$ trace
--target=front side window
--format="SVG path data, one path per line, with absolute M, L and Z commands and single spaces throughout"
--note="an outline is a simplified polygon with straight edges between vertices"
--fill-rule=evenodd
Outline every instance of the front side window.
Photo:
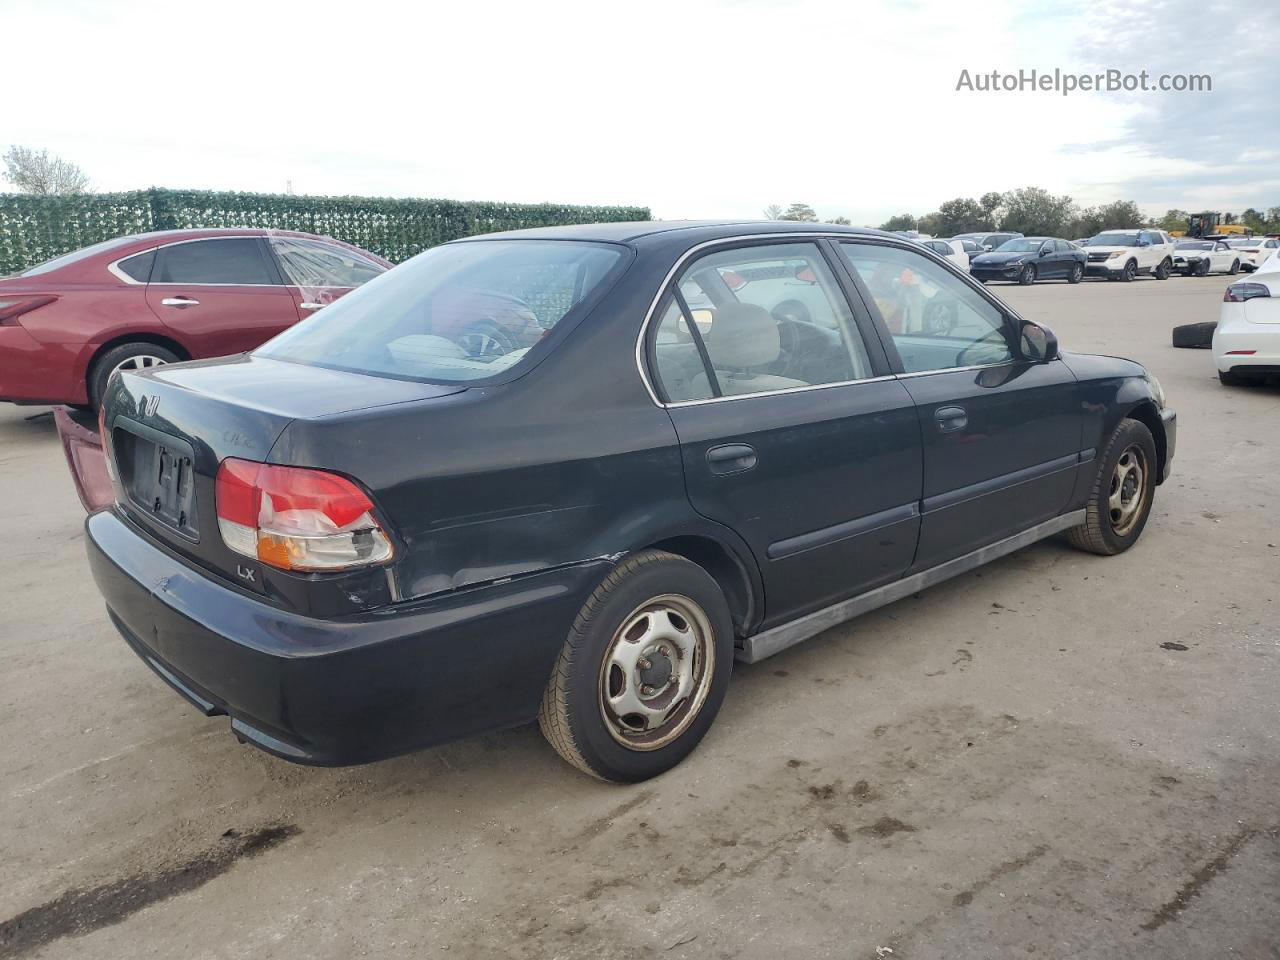
M 1013 359 L 1004 314 L 974 289 L 966 281 L 916 253 L 901 248 L 864 243 L 841 242 L 840 248 L 869 292 L 897 347 L 905 372 L 910 373 L 1002 363 Z
M 257 355 L 300 363 L 402 379 L 453 382 L 472 381 L 497 376 L 519 365 L 541 339 L 621 268 L 624 248 L 602 243 L 534 240 L 526 241 L 467 241 L 438 246 L 377 277 L 259 348 Z
M 279 283 L 267 260 L 259 239 L 252 237 L 233 238 L 201 240 L 176 244 L 160 248 L 157 263 L 152 273 L 151 283 L 159 283 L 229 285 L 270 285 Z
M 335 245 L 286 237 L 272 237 L 270 243 L 290 283 L 302 287 L 357 287 L 384 272 L 386 268 L 354 252 Z
M 677 285 L 689 313 L 686 320 L 681 303 L 671 293 L 662 311 L 652 347 L 659 380 L 669 401 L 747 395 L 862 379 L 871 376 L 871 365 L 843 294 L 818 247 L 810 242 L 743 247 L 707 254 L 686 267 Z M 702 350 L 711 368 L 703 363 Z

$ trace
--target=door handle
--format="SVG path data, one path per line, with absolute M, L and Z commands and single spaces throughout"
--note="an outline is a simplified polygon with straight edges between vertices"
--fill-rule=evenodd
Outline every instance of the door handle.
M 165 306 L 178 307 L 184 307 L 197 305 L 201 302 L 193 298 L 181 296 L 171 297 L 162 299 L 161 304 Z
M 935 412 L 935 419 L 941 432 L 945 433 L 958 431 L 967 426 L 967 413 L 964 408 L 957 406 L 948 406 L 939 408 Z
M 757 455 L 754 448 L 745 444 L 728 444 L 710 448 L 705 455 L 712 473 L 719 475 L 729 475 L 753 469 L 757 463 Z
M 298 305 L 300 309 L 311 311 L 317 310 L 325 306 L 325 303 L 311 302 L 302 302 Z

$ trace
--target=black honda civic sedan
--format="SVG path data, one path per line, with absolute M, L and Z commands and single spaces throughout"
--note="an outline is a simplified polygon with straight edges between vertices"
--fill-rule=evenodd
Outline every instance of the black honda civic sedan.
M 235 736 L 283 758 L 314 764 L 356 763 L 536 719 L 557 752 L 585 772 L 610 781 L 640 781 L 676 765 L 705 735 L 724 699 L 734 659 L 754 663 L 843 621 L 1058 532 L 1093 553 L 1118 554 L 1138 540 L 1175 451 L 1175 420 L 1155 379 L 1134 361 L 1060 352 L 1056 340 L 922 246 L 881 232 L 815 224 L 647 222 L 533 230 L 459 240 L 430 250 L 369 283 L 250 354 L 114 376 L 102 412 L 116 503 L 86 520 L 91 567 L 114 625 L 157 675 L 208 715 L 228 714 Z

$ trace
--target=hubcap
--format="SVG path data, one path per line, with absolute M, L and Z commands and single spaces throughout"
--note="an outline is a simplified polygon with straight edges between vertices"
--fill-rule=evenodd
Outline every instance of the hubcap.
M 1144 510 L 1148 492 L 1146 483 L 1147 467 L 1144 454 L 1140 447 L 1134 445 L 1125 449 L 1117 463 L 1111 479 L 1108 501 L 1108 509 L 1111 526 L 1116 535 L 1125 536 L 1131 531 Z
M 711 654 L 713 637 L 709 620 L 701 607 L 689 598 L 677 595 L 662 595 L 633 610 L 615 634 L 603 659 L 600 676 L 600 707 L 608 729 L 616 741 L 630 749 L 643 751 L 656 749 L 670 743 L 688 728 L 702 707 L 711 684 L 714 662 Z
M 148 369 L 156 366 L 165 365 L 167 360 L 153 355 L 139 354 L 128 358 L 122 361 L 112 369 L 112 374 L 122 371 L 130 371 Z

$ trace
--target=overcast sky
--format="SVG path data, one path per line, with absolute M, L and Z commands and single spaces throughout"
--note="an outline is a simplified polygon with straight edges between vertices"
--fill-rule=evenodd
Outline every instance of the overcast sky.
M 757 217 L 768 203 L 808 202 L 822 214 L 873 224 L 896 212 L 926 213 L 948 198 L 1035 184 L 1089 203 L 1130 198 L 1155 215 L 1170 207 L 1232 210 L 1280 205 L 1280 149 L 1274 43 L 1280 35 L 1280 3 L 1201 0 L 1018 3 L 851 2 L 847 0 L 552 0 L 513 2 L 202 0 L 0 0 L 6 93 L 0 115 L 0 142 L 47 148 L 83 166 L 98 191 L 161 186 L 278 192 L 354 194 L 647 205 L 661 218 Z M 1210 93 L 1137 94 L 955 91 L 960 71 L 1073 70 L 1212 74 Z

